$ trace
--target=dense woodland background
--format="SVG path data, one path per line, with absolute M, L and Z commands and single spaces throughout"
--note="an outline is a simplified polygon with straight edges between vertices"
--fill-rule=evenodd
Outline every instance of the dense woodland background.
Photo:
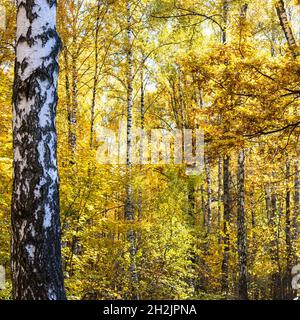
M 57 114 L 63 266 L 68 299 L 291 299 L 296 295 L 291 286 L 291 268 L 297 264 L 299 253 L 300 167 L 299 154 L 300 34 L 300 9 L 298 1 L 194 0 L 139 0 L 135 1 L 93 0 L 59 0 L 57 28 L 63 44 L 60 56 L 59 100 Z M 205 128 L 205 169 L 200 176 L 187 175 L 185 165 L 130 165 L 130 175 L 123 166 L 102 165 L 96 161 L 97 148 L 102 144 L 96 138 L 95 127 L 101 125 L 117 131 L 120 120 L 132 113 L 134 125 L 150 130 L 156 128 Z M 0 261 L 10 274 L 10 222 L 12 183 L 12 112 L 11 102 L 14 72 L 15 7 L 12 1 L 0 0 L 6 10 L 7 28 L 0 31 Z M 1 299 L 11 299 L 11 285 L 0 292 Z

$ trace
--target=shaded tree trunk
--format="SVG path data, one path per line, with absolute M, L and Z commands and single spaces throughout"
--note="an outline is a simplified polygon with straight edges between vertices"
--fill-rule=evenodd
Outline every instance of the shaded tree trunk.
M 222 291 L 227 296 L 229 292 L 229 265 L 230 237 L 229 233 L 230 217 L 230 156 L 226 155 L 223 159 L 223 230 L 224 236 L 223 240 L 224 246 L 224 250 L 222 264 L 222 277 L 221 281 Z M 227 30 L 228 26 L 229 4 L 229 0 L 223 0 L 223 6 L 222 15 L 223 19 L 222 40 L 224 46 L 227 42 Z
M 237 234 L 238 242 L 238 249 L 239 271 L 239 277 L 238 286 L 239 298 L 242 300 L 248 300 L 248 285 L 247 262 L 247 241 L 246 228 L 245 205 L 245 153 L 243 149 L 239 154 L 238 159 L 238 178 L 237 176 L 238 184 L 238 195 L 237 216 L 237 220 L 238 236 Z
M 222 290 L 227 296 L 229 291 L 229 263 L 230 241 L 230 236 L 229 232 L 230 222 L 230 209 L 231 211 L 230 198 L 230 157 L 225 155 L 223 163 L 223 201 L 224 205 L 223 214 L 223 229 L 224 237 L 223 241 L 224 245 L 224 249 L 222 265 L 222 280 L 221 282 L 222 286 Z
M 205 165 L 206 179 L 206 183 L 207 199 L 206 206 L 207 222 L 206 220 L 207 226 L 207 233 L 209 236 L 211 232 L 212 222 L 212 195 L 211 176 L 210 161 L 208 157 L 206 155 L 205 157 Z
M 63 49 L 63 53 L 65 68 L 65 88 L 66 100 L 67 108 L 68 128 L 68 138 L 69 148 L 71 145 L 72 137 L 72 133 L 71 118 L 71 114 L 72 110 L 71 101 L 70 96 L 71 98 L 70 85 L 70 81 L 69 72 L 70 74 L 69 63 L 68 50 L 66 46 L 65 45 Z
M 271 198 L 271 206 L 270 210 L 271 214 L 270 219 L 270 223 L 271 229 L 273 233 L 272 238 L 271 244 L 270 242 L 271 259 L 276 270 L 272 275 L 272 292 L 273 300 L 282 300 L 282 293 L 281 268 L 279 252 L 279 236 L 278 232 L 279 228 L 279 210 L 277 207 L 277 198 L 276 193 L 272 189 Z
M 200 187 L 201 200 L 201 204 L 203 216 L 203 227 L 206 227 L 207 223 L 206 222 L 207 218 L 206 217 L 206 207 L 205 200 L 204 191 L 204 187 L 202 183 Z
M 291 225 L 291 194 L 289 185 L 290 175 L 290 164 L 288 160 L 286 163 L 286 195 L 285 199 L 286 209 L 285 233 L 286 239 L 286 278 L 285 276 L 286 282 L 286 298 L 288 299 L 292 299 L 291 281 L 292 281 L 291 273 L 292 267 L 293 257 L 292 250 L 293 252 L 292 246 Z

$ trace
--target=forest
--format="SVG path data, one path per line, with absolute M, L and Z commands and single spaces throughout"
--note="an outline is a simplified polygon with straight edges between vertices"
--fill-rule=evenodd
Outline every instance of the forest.
M 0 264 L 5 272 L 4 285 L 0 283 L 0 300 L 293 300 L 298 294 L 300 243 L 300 147 L 300 1 L 284 0 L 24 0 L 0 0 Z

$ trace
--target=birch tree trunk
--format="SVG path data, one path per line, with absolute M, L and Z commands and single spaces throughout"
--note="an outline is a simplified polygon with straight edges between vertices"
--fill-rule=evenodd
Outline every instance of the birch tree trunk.
M 294 170 L 295 168 L 294 185 L 294 205 L 293 224 L 293 241 L 297 241 L 297 240 L 299 236 L 299 230 L 298 221 L 300 206 L 300 188 L 299 169 L 299 162 L 300 161 L 296 160 Z
M 229 249 L 230 243 L 229 231 L 230 219 L 230 187 L 230 156 L 226 155 L 223 160 L 223 208 L 224 206 L 223 215 L 223 225 L 224 239 L 223 241 L 224 245 L 224 249 L 222 265 L 222 281 L 221 279 L 222 290 L 227 296 L 229 289 L 229 253 L 230 247 Z M 223 10 L 222 14 L 223 18 L 222 43 L 225 45 L 227 42 L 228 15 L 229 11 L 229 0 L 223 0 Z
M 131 183 L 132 167 L 132 156 L 133 118 L 133 82 L 134 78 L 133 71 L 133 53 L 132 49 L 133 43 L 132 16 L 131 7 L 131 3 L 129 0 L 127 3 L 127 34 L 128 38 L 127 59 L 128 66 L 127 85 L 127 152 L 126 163 L 128 180 L 126 186 L 125 214 L 125 219 L 130 223 L 135 220 L 134 212 L 133 199 L 133 192 Z M 133 229 L 129 229 L 127 235 L 127 239 L 130 244 L 130 271 L 132 284 L 131 293 L 131 299 L 138 299 L 137 289 L 138 277 L 136 267 L 136 235 Z
M 100 22 L 101 5 L 102 1 L 98 0 L 97 3 L 96 25 L 95 36 L 95 41 L 94 45 L 95 51 L 95 67 L 93 83 L 92 103 L 91 106 L 91 117 L 90 138 L 90 147 L 92 150 L 94 143 L 94 136 L 95 116 L 96 96 L 99 77 L 99 47 L 98 49 L 99 43 L 98 45 L 99 40 Z
M 229 230 L 230 222 L 230 211 L 231 207 L 230 202 L 230 157 L 226 155 L 224 159 L 223 170 L 223 199 L 224 205 L 223 228 L 224 237 L 223 241 L 224 245 L 224 249 L 222 265 L 222 280 L 221 282 L 222 286 L 222 290 L 227 296 L 229 289 L 229 262 L 230 240 Z
M 222 195 L 222 161 L 220 157 L 218 160 L 218 242 L 220 245 L 221 241 L 221 217 Z
M 57 146 L 56 124 L 57 88 L 57 83 L 59 68 L 57 59 L 60 48 L 60 40 L 56 30 L 56 1 L 40 0 L 27 1 L 23 0 L 17 0 L 17 25 L 16 48 L 15 77 L 13 99 L 13 124 L 14 174 L 12 200 L 12 235 L 11 248 L 13 295 L 14 299 L 31 300 L 54 300 L 65 299 L 61 258 L 59 200 L 59 183 L 56 152 Z
M 248 286 L 247 263 L 247 245 L 246 228 L 245 205 L 245 153 L 243 149 L 239 154 L 238 159 L 238 195 L 237 216 L 237 220 L 238 236 L 237 234 L 238 242 L 238 250 L 239 272 L 239 279 L 238 284 L 239 298 L 242 300 L 248 300 Z
M 237 236 L 238 258 L 239 279 L 238 280 L 238 292 L 240 300 L 248 300 L 248 278 L 247 265 L 248 261 L 247 250 L 247 231 L 246 224 L 245 201 L 245 150 L 240 150 L 238 157 L 237 180 L 237 231 L 238 229 Z M 242 38 L 242 31 L 244 30 L 246 23 L 247 12 L 248 8 L 248 3 L 242 5 L 240 15 L 240 38 Z
M 300 52 L 297 48 L 297 44 L 290 24 L 287 13 L 285 7 L 284 1 L 282 0 L 276 0 L 275 5 L 280 24 L 285 35 L 289 48 L 292 53 L 294 57 L 299 56 Z
M 222 43 L 225 44 L 227 43 L 227 33 L 228 23 L 229 5 L 229 0 L 223 0 L 223 22 L 222 39 Z
M 66 46 L 65 45 L 63 49 L 63 53 L 65 68 L 65 87 L 66 101 L 67 107 L 68 127 L 68 142 L 70 147 L 71 143 L 72 137 L 71 139 L 72 130 L 70 120 L 72 107 L 71 105 L 71 101 L 70 97 L 71 97 L 70 89 L 69 66 L 69 62 L 68 51 Z
M 207 233 L 208 237 L 211 233 L 212 223 L 212 192 L 211 171 L 211 166 L 209 157 L 206 155 L 204 156 L 205 166 L 206 186 L 207 200 L 205 213 L 206 211 L 206 221 L 205 219 L 206 224 L 205 226 L 207 229 Z M 199 97 L 200 109 L 202 110 L 204 109 L 204 105 L 203 94 L 202 90 L 199 86 Z
M 202 183 L 200 187 L 201 201 L 201 205 L 203 216 L 203 227 L 205 228 L 207 224 L 206 211 L 205 199 L 204 192 L 204 187 Z
M 212 193 L 211 174 L 210 161 L 208 157 L 206 155 L 205 158 L 205 164 L 206 178 L 207 198 L 206 210 L 207 216 L 207 233 L 209 236 L 211 232 L 212 222 Z
M 292 245 L 291 226 L 291 194 L 289 185 L 290 175 L 290 164 L 288 160 L 286 163 L 286 195 L 285 199 L 286 207 L 286 218 L 285 232 L 286 240 L 286 298 L 288 299 L 292 299 L 291 283 L 292 279 L 291 274 L 293 258 L 292 250 L 293 251 Z
M 77 143 L 77 134 L 76 130 L 77 126 L 77 120 L 78 98 L 78 89 L 77 85 L 78 81 L 77 62 L 77 54 L 73 53 L 72 56 L 72 107 L 69 114 L 69 125 L 71 130 L 70 133 L 69 147 L 71 151 L 73 157 L 72 162 L 75 162 L 74 156 L 75 156 L 76 149 Z M 74 42 L 76 43 L 77 39 L 76 35 L 75 37 L 74 35 Z
M 272 290 L 273 300 L 282 300 L 282 289 L 281 272 L 281 268 L 279 252 L 279 220 L 280 210 L 277 204 L 277 196 L 274 190 L 272 190 L 271 197 L 271 215 L 270 220 L 271 224 L 271 228 L 273 232 L 273 238 L 271 242 L 271 259 L 274 265 L 277 269 L 272 275 Z

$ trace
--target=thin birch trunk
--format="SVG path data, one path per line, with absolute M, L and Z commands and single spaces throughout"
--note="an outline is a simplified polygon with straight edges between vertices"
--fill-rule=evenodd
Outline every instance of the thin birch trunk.
M 222 204 L 222 162 L 220 157 L 218 160 L 218 214 L 217 212 L 218 216 L 218 242 L 220 245 L 221 241 L 221 226 Z
M 102 1 L 98 0 L 97 3 L 97 8 L 95 38 L 94 48 L 95 50 L 95 67 L 93 83 L 93 92 L 92 96 L 91 113 L 90 137 L 90 148 L 93 149 L 94 140 L 95 120 L 95 112 L 96 100 L 97 90 L 99 79 L 99 50 L 99 46 L 98 42 L 99 42 L 100 21 L 101 5 Z
M 125 217 L 125 219 L 131 224 L 135 219 L 134 213 L 133 198 L 133 193 L 131 181 L 132 177 L 132 152 L 133 122 L 133 82 L 134 78 L 133 71 L 133 38 L 132 21 L 131 3 L 129 0 L 127 3 L 127 37 L 128 42 L 127 55 L 128 72 L 127 77 L 127 153 L 126 162 L 128 181 L 126 185 Z M 130 245 L 130 262 L 131 288 L 131 299 L 135 300 L 139 299 L 137 291 L 138 277 L 136 266 L 136 235 L 134 230 L 130 228 L 127 233 L 127 239 Z
M 221 278 L 222 291 L 227 296 L 229 292 L 229 266 L 230 244 L 229 228 L 230 224 L 230 178 L 230 158 L 227 154 L 223 160 L 223 202 L 224 206 L 223 215 L 223 227 L 224 237 L 223 241 L 224 245 L 224 249 L 222 265 L 222 280 Z M 223 19 L 222 42 L 224 46 L 227 42 L 228 17 L 229 13 L 229 0 L 223 0 L 223 11 L 222 13 Z
M 280 23 L 281 27 L 283 31 L 290 50 L 294 57 L 298 57 L 300 53 L 297 47 L 297 44 L 292 30 L 288 16 L 286 11 L 285 4 L 283 0 L 278 0 L 275 2 L 275 6 Z
M 289 183 L 290 179 L 290 164 L 288 160 L 286 163 L 286 195 L 285 199 L 286 209 L 285 223 L 286 249 L 286 298 L 291 300 L 292 296 L 291 283 L 292 279 L 291 274 L 293 258 L 293 254 L 291 229 L 291 195 Z
M 211 231 L 212 223 L 212 191 L 211 178 L 211 174 L 210 161 L 208 157 L 206 155 L 205 159 L 205 163 L 206 181 L 207 201 L 206 203 L 207 225 L 207 235 L 210 235 Z
M 238 194 L 237 217 L 237 226 L 238 232 L 237 236 L 238 246 L 239 275 L 238 285 L 239 297 L 242 300 L 248 300 L 248 283 L 247 260 L 248 260 L 247 255 L 246 217 L 245 210 L 245 151 L 243 150 L 239 152 L 238 161 L 238 175 L 237 179 L 238 183 Z
M 223 201 L 224 205 L 223 224 L 223 229 L 224 237 L 223 239 L 224 249 L 222 265 L 222 280 L 221 282 L 222 286 L 222 290 L 225 294 L 227 296 L 229 292 L 229 266 L 230 244 L 230 236 L 229 232 L 230 226 L 230 214 L 231 206 L 230 201 L 231 203 L 230 196 L 230 157 L 225 155 L 223 166 Z

